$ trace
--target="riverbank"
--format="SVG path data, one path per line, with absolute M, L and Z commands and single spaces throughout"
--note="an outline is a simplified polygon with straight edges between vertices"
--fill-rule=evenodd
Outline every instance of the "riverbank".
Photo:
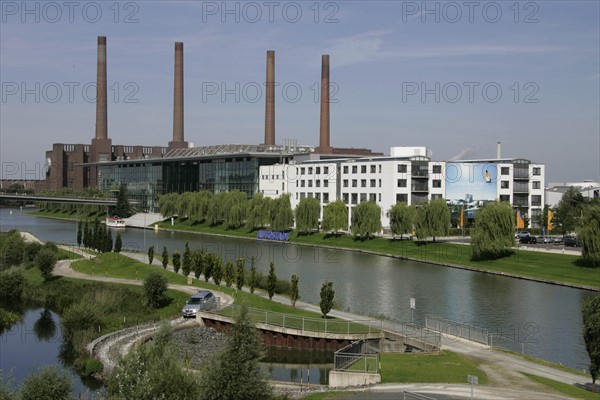
M 589 268 L 580 264 L 580 257 L 566 254 L 559 254 L 515 249 L 512 255 L 498 260 L 475 261 L 471 259 L 470 246 L 452 243 L 436 242 L 422 242 L 378 237 L 360 241 L 349 235 L 330 235 L 319 233 L 300 236 L 295 232 L 290 235 L 289 243 L 331 249 L 336 249 L 390 257 L 406 260 L 515 278 L 600 292 L 600 268 Z M 256 240 L 256 232 L 249 232 L 243 229 L 237 230 L 228 230 L 221 226 L 212 227 L 204 224 L 193 224 L 188 221 L 176 221 L 172 226 L 170 221 L 157 223 L 160 230 L 176 231 L 251 240 Z

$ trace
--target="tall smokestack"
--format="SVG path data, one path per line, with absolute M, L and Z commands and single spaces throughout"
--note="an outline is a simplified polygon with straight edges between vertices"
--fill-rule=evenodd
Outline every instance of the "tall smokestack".
M 497 159 L 501 159 L 501 142 L 497 142 L 496 157 Z
M 186 148 L 188 144 L 184 140 L 184 94 L 183 61 L 183 42 L 175 42 L 175 49 L 174 72 L 174 92 L 173 115 L 173 139 L 169 144 L 169 148 Z
M 275 53 L 272 49 L 267 51 L 266 72 L 266 92 L 265 115 L 265 134 L 264 145 L 275 145 Z
M 107 130 L 107 72 L 106 63 L 107 59 L 106 54 L 106 36 L 98 36 L 97 61 L 97 86 L 96 109 L 96 126 L 95 139 L 108 139 Z
M 322 55 L 321 91 L 320 102 L 320 139 L 319 152 L 324 153 L 332 152 L 330 145 L 330 95 L 329 88 L 330 90 L 329 79 L 329 55 Z

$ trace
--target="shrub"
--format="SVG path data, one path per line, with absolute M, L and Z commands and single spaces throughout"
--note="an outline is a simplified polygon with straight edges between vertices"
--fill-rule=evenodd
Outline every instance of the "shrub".
M 61 324 L 63 333 L 68 340 L 72 340 L 76 331 L 91 328 L 100 325 L 101 312 L 99 308 L 92 299 L 86 298 L 72 304 L 63 311 L 61 318 Z
M 39 251 L 35 259 L 35 263 L 40 270 L 43 277 L 46 281 L 52 277 L 52 273 L 54 268 L 57 261 L 57 253 L 49 248 L 45 247 Z
M 320 296 L 321 300 L 320 303 L 320 307 L 323 317 L 326 317 L 333 307 L 334 301 L 335 292 L 333 286 L 333 282 L 326 281 L 321 287 Z
M 153 308 L 158 308 L 161 304 L 165 297 L 168 285 L 167 278 L 157 272 L 151 272 L 144 281 L 144 291 L 146 299 L 146 303 L 148 307 Z
M 65 400 L 70 399 L 71 392 L 73 387 L 73 382 L 66 372 L 61 370 L 55 366 L 45 366 L 28 376 L 23 383 L 20 392 L 22 400 L 44 400 L 48 399 L 57 400 Z
M 0 273 L 0 298 L 9 299 L 20 299 L 22 294 L 25 283 L 25 277 L 22 269 L 18 267 L 13 267 Z

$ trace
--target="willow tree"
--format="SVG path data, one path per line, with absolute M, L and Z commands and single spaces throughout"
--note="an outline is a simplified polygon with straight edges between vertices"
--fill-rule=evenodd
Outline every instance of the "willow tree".
M 354 236 L 366 237 L 367 238 L 373 234 L 381 231 L 382 227 L 381 222 L 381 209 L 374 201 L 363 201 L 354 208 L 352 214 L 352 232 Z
M 184 192 L 178 196 L 177 203 L 176 208 L 177 206 L 177 213 L 180 218 L 188 218 L 193 212 L 193 208 L 195 197 L 194 193 L 190 192 Z
M 272 203 L 271 216 L 271 229 L 274 231 L 285 231 L 292 227 L 294 222 L 294 218 L 290 200 L 290 194 L 283 194 Z
M 594 385 L 600 374 L 600 295 L 596 295 L 595 297 L 591 297 L 583 301 L 581 310 L 583 319 L 583 333 L 586 349 L 590 358 L 590 372 Z
M 296 224 L 296 229 L 300 232 L 306 232 L 314 230 L 318 230 L 319 219 L 320 213 L 320 204 L 319 200 L 315 198 L 309 197 L 301 200 L 296 208 L 295 212 Z
M 268 198 L 265 198 L 262 193 L 259 192 L 254 194 L 253 198 L 248 202 L 247 212 L 246 219 L 246 225 L 251 231 L 255 229 L 264 227 L 269 223 L 270 219 L 270 206 Z
M 398 202 L 388 210 L 387 215 L 390 221 L 390 228 L 393 235 L 400 235 L 401 239 L 403 234 L 411 232 L 413 227 L 413 224 L 416 212 L 414 206 L 409 206 L 404 202 Z
M 418 239 L 425 239 L 431 236 L 434 242 L 436 241 L 436 237 L 447 235 L 449 231 L 450 223 L 450 211 L 444 199 L 436 199 L 428 203 L 424 203 L 419 206 L 416 213 L 415 224 L 415 230 Z
M 511 253 L 511 248 L 514 244 L 514 230 L 515 222 L 512 208 L 508 202 L 494 202 L 487 204 L 477 211 L 474 222 L 475 226 L 471 235 L 472 238 L 471 243 L 472 257 L 475 259 L 495 259 L 503 257 Z
M 323 216 L 322 227 L 323 231 L 327 232 L 332 231 L 336 233 L 341 230 L 348 230 L 348 210 L 346 206 L 342 200 L 337 200 L 324 207 Z
M 189 216 L 193 221 L 197 222 L 201 222 L 205 220 L 208 214 L 210 202 L 213 196 L 211 192 L 205 190 L 194 193 L 194 194 L 190 208 L 190 212 Z
M 176 193 L 171 193 L 160 196 L 159 201 L 159 207 L 161 215 L 165 217 L 173 217 L 177 212 L 178 199 L 179 195 Z
M 585 261 L 593 266 L 600 266 L 600 205 L 586 206 L 584 210 L 580 228 L 578 230 L 578 237 L 582 247 L 582 256 Z

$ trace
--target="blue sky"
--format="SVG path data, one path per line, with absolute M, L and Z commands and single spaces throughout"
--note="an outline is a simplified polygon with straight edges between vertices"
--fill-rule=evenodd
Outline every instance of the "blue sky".
M 93 84 L 96 72 L 96 37 L 107 36 L 109 95 L 109 135 L 115 144 L 167 145 L 172 131 L 173 42 L 183 40 L 185 53 L 185 137 L 196 145 L 262 142 L 264 135 L 264 89 L 266 50 L 276 50 L 276 139 L 293 138 L 304 144 L 318 145 L 319 105 L 315 98 L 322 54 L 331 54 L 331 79 L 336 89 L 331 107 L 331 141 L 334 146 L 368 147 L 387 154 L 392 145 L 424 145 L 432 148 L 435 160 L 494 157 L 496 141 L 502 141 L 504 157 L 524 157 L 547 165 L 546 181 L 600 179 L 599 26 L 599 1 L 474 2 L 471 9 L 462 2 L 341 1 L 335 2 L 159 2 L 76 2 L 72 9 L 63 2 L 2 2 L 0 46 L 0 78 L 2 85 L 0 156 L 4 173 L 15 168 L 34 170 L 44 162 L 44 153 L 54 143 L 89 143 L 94 135 L 95 112 Z

